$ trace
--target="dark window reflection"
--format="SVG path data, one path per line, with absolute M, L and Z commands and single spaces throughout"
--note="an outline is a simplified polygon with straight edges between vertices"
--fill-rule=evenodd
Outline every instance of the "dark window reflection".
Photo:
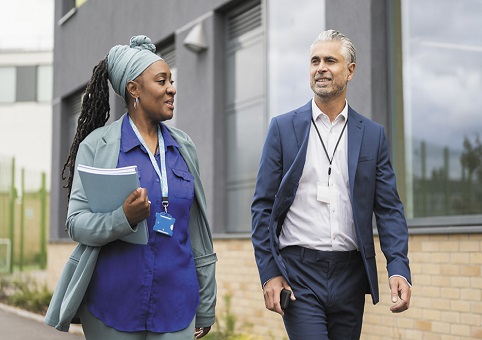
M 405 183 L 407 195 L 406 205 L 407 215 L 413 218 L 435 216 L 473 215 L 482 214 L 482 32 L 482 22 L 479 17 L 482 12 L 482 0 L 451 1 L 447 0 L 408 0 L 402 2 L 404 64 L 404 89 L 406 161 L 407 178 Z

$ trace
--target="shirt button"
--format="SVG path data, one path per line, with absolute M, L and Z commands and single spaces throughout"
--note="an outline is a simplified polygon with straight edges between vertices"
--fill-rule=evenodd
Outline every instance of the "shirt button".
M 333 208 L 332 210 L 333 214 L 335 212 L 335 208 Z
M 159 178 L 154 179 L 157 180 L 155 181 L 159 183 Z

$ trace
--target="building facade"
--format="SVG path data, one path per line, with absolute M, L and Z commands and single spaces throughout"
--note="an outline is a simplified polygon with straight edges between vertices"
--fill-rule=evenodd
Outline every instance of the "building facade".
M 265 310 L 250 239 L 250 208 L 261 150 L 270 118 L 302 105 L 313 97 L 309 84 L 309 46 L 320 31 L 330 28 L 337 29 L 351 38 L 358 50 L 355 76 L 348 86 L 348 103 L 359 112 L 383 125 L 389 139 L 400 191 L 406 210 L 410 232 L 409 256 L 412 264 L 414 282 L 412 308 L 402 315 L 391 315 L 384 258 L 378 248 L 381 303 L 374 307 L 368 298 L 362 338 L 369 339 L 467 339 L 482 337 L 482 277 L 482 171 L 481 120 L 477 118 L 482 82 L 480 24 L 475 14 L 482 9 L 480 1 L 470 0 L 470 6 L 431 0 L 343 0 L 337 1 L 303 0 L 296 3 L 286 0 L 143 1 L 105 0 L 101 2 L 55 0 L 53 133 L 49 259 L 50 283 L 53 287 L 73 245 L 64 229 L 67 206 L 66 190 L 62 188 L 61 173 L 75 130 L 81 95 L 95 65 L 117 44 L 127 44 L 131 36 L 141 34 L 149 36 L 173 72 L 177 90 L 175 118 L 169 123 L 187 132 L 197 145 L 201 170 L 219 262 L 217 267 L 219 312 L 226 308 L 223 297 L 230 296 L 240 330 L 259 338 L 283 339 L 286 335 L 280 317 Z M 111 92 L 111 120 L 120 117 L 125 111 L 123 102 Z M 446 27 L 447 12 L 454 23 L 463 17 L 465 27 Z M 422 13 L 430 13 L 428 20 Z
M 47 172 L 50 176 L 51 144 L 52 90 L 52 66 L 53 54 L 52 50 L 30 50 L 9 49 L 0 51 L 0 78 L 3 84 L 0 93 L 0 120 L 4 123 L 0 124 L 0 157 L 15 157 L 17 166 L 41 172 Z

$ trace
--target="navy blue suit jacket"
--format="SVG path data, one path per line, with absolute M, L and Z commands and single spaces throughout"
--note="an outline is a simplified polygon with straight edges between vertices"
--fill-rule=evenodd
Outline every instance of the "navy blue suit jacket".
M 363 260 L 368 278 L 370 291 L 374 304 L 379 301 L 379 296 L 372 221 L 373 213 L 375 214 L 381 247 L 387 261 L 388 276 L 401 275 L 411 283 L 408 255 L 408 236 L 406 220 L 404 216 L 403 207 L 397 192 L 395 175 L 390 162 L 389 150 L 383 127 L 364 117 L 348 107 L 348 169 L 353 215 L 358 244 Z M 295 110 L 273 118 L 270 124 L 262 154 L 252 206 L 252 239 L 257 264 L 262 284 L 274 277 L 282 275 L 289 282 L 288 275 L 279 251 L 278 237 L 285 217 L 295 197 L 305 162 L 312 114 L 311 101 Z

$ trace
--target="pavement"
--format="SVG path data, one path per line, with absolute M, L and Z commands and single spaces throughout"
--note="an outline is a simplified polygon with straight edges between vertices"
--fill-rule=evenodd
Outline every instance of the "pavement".
M 0 340 L 77 340 L 84 339 L 82 328 L 78 325 L 72 325 L 70 330 L 68 333 L 59 331 L 43 323 L 43 316 L 0 303 Z

